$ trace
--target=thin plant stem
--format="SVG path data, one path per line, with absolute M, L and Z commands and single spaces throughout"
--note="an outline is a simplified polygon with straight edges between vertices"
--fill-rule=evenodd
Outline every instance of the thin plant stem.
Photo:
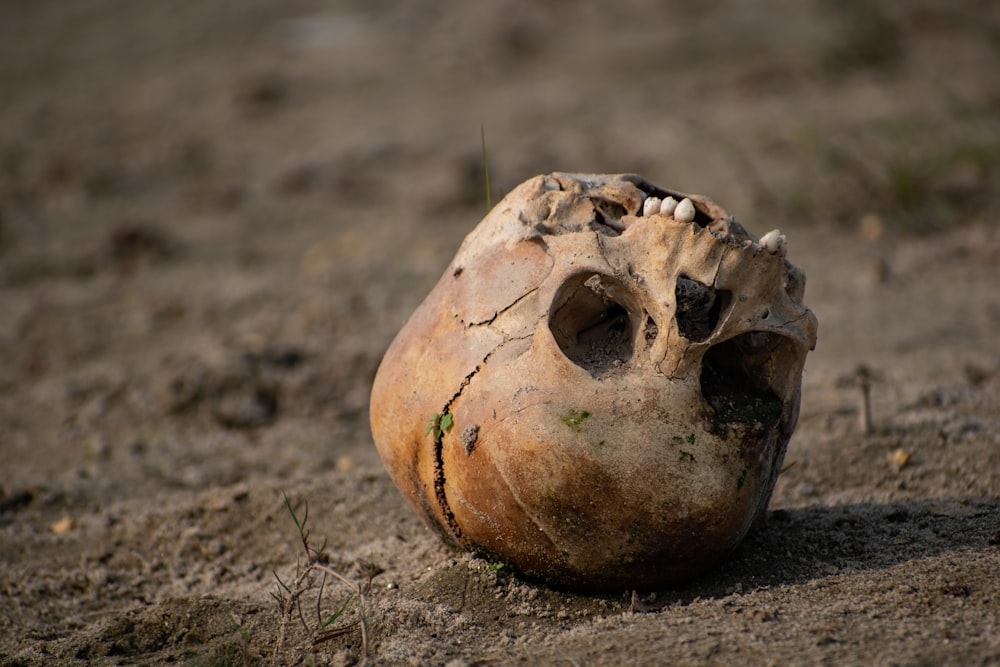
M 490 179 L 488 166 L 487 151 L 485 137 L 485 129 L 484 125 L 481 125 L 481 139 L 482 151 L 483 167 L 485 179 L 486 197 L 486 212 L 488 213 L 492 209 L 491 192 Z

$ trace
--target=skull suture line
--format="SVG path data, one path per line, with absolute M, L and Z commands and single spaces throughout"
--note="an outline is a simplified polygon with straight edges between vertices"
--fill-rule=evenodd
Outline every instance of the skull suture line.
M 556 175 L 534 177 L 516 188 L 468 235 L 448 269 L 390 346 L 375 378 L 370 409 L 373 437 L 388 471 L 409 502 L 445 540 L 507 563 L 525 574 L 561 586 L 602 589 L 676 584 L 702 573 L 724 559 L 765 511 L 798 415 L 802 367 L 816 340 L 817 319 L 803 304 L 804 274 L 785 260 L 786 240 L 775 231 L 758 240 L 707 198 L 664 191 L 633 175 Z

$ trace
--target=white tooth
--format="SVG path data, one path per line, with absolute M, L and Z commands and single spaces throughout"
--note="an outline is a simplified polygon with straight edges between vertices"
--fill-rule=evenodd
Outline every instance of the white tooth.
M 661 203 L 661 200 L 657 197 L 650 196 L 643 202 L 643 215 L 648 216 L 659 212 Z
M 780 235 L 780 230 L 776 229 L 763 235 L 758 242 L 761 247 L 771 249 L 776 248 L 777 239 Z
M 677 205 L 673 213 L 674 219 L 680 222 L 690 222 L 694 220 L 696 212 L 695 208 L 692 202 L 689 198 L 683 198 Z
M 668 196 L 667 198 L 663 199 L 660 208 L 659 212 L 664 215 L 672 216 L 674 212 L 678 203 L 672 196 Z
M 787 241 L 785 236 L 780 233 L 780 230 L 775 229 L 762 236 L 759 241 L 759 245 L 772 254 L 777 254 L 783 257 L 787 255 Z

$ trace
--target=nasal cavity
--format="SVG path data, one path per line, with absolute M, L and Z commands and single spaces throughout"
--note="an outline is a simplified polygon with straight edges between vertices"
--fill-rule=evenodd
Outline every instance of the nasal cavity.
M 778 393 L 784 390 L 785 376 L 779 373 L 783 361 L 794 356 L 794 344 L 784 336 L 767 332 L 748 332 L 712 346 L 704 355 L 700 379 L 702 394 L 715 412 L 717 422 L 721 424 L 745 423 L 769 428 L 774 426 L 782 416 L 783 404 Z
M 593 377 L 600 378 L 624 367 L 631 359 L 634 351 L 634 332 L 638 321 L 636 304 L 626 288 L 614 278 L 598 274 L 581 274 L 571 278 L 559 289 L 550 312 L 549 325 L 556 343 L 569 360 L 588 371 Z
M 676 305 L 675 316 L 679 332 L 683 337 L 694 342 L 701 342 L 707 339 L 717 327 L 722 310 L 730 302 L 731 292 L 727 290 L 719 290 L 691 279 L 681 274 L 675 283 L 675 299 Z

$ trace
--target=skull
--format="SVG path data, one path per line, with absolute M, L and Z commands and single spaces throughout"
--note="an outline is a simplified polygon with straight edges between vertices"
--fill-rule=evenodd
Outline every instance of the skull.
M 786 260 L 784 238 L 775 232 L 758 240 L 709 199 L 662 190 L 633 175 L 574 175 L 558 173 L 529 179 L 505 197 L 467 237 L 446 272 L 391 344 L 375 377 L 370 405 L 371 425 L 377 449 L 391 477 L 415 510 L 449 542 L 511 565 L 524 574 L 558 586 L 597 589 L 675 585 L 709 570 L 732 551 L 767 507 L 798 413 L 804 357 L 815 345 L 818 321 L 802 302 L 805 275 Z

